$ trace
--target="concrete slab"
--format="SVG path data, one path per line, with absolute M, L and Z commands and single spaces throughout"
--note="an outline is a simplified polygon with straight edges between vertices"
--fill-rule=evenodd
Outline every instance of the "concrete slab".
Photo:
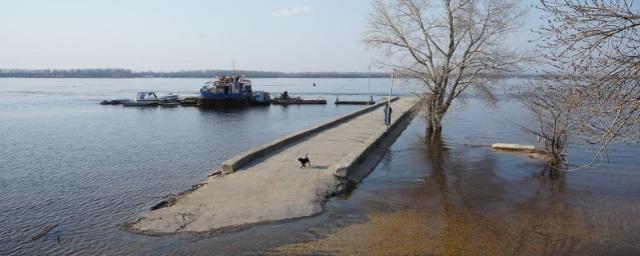
M 148 234 L 170 234 L 178 232 L 208 232 L 266 222 L 309 216 L 320 212 L 326 199 L 339 190 L 343 179 L 336 177 L 337 165 L 344 165 L 346 160 L 355 155 L 359 156 L 375 142 L 385 130 L 383 109 L 379 108 L 328 129 L 291 142 L 281 149 L 268 153 L 239 168 L 233 174 L 209 177 L 200 188 L 176 198 L 174 204 L 148 213 L 127 225 L 133 231 Z M 394 120 L 404 115 L 416 105 L 416 98 L 402 98 L 392 103 Z M 308 153 L 312 166 L 302 169 L 297 159 Z

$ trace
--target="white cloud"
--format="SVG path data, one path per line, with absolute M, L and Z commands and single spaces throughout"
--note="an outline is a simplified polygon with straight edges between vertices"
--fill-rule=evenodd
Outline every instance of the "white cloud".
M 284 9 L 273 11 L 270 16 L 279 17 L 289 17 L 302 15 L 310 12 L 311 8 L 309 6 L 305 6 L 303 7 L 296 7 L 288 9 Z

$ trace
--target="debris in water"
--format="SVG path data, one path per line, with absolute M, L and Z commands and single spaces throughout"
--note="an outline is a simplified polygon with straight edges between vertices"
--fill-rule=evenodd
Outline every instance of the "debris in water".
M 51 224 L 47 226 L 44 229 L 30 238 L 33 240 L 36 240 L 40 238 L 46 234 L 51 230 L 58 226 L 60 224 Z
M 522 151 L 532 152 L 535 151 L 535 146 L 531 145 L 514 144 L 498 143 L 497 143 L 492 145 L 492 148 L 497 149 L 505 150 Z

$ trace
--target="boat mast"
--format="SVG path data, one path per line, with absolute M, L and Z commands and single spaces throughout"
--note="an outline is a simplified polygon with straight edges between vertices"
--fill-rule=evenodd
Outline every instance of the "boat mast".
M 235 76 L 236 73 L 235 60 L 232 60 L 232 76 Z

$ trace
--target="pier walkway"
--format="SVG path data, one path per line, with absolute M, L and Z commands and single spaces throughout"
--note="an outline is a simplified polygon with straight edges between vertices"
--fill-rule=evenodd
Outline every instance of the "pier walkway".
M 172 199 L 166 206 L 149 212 L 143 216 L 127 224 L 128 228 L 134 231 L 151 235 L 181 232 L 213 232 L 231 228 L 239 228 L 258 223 L 308 216 L 321 212 L 325 200 L 339 190 L 352 165 L 356 165 L 384 136 L 385 129 L 383 107 L 375 106 L 373 110 L 363 113 L 345 121 L 339 121 L 331 127 L 302 137 L 252 159 L 248 163 L 233 169 L 233 173 L 209 177 L 195 190 Z M 416 104 L 416 98 L 401 98 L 392 103 L 393 113 L 391 120 L 406 119 Z M 308 153 L 311 163 L 311 167 L 301 168 L 297 159 Z

